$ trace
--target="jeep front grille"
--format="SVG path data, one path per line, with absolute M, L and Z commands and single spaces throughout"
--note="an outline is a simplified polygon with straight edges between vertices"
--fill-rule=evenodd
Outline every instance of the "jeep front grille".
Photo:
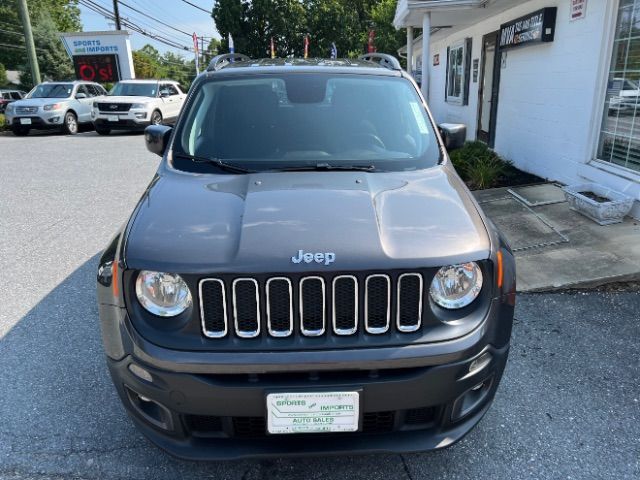
M 223 338 L 232 329 L 239 338 L 254 338 L 261 335 L 261 316 L 267 317 L 264 327 L 269 337 L 280 338 L 300 334 L 306 337 L 320 337 L 328 331 L 337 336 L 347 336 L 357 334 L 361 329 L 369 335 L 380 335 L 388 332 L 393 328 L 402 333 L 416 332 L 422 326 L 423 302 L 423 276 L 418 273 L 405 273 L 393 278 L 385 274 L 374 274 L 361 278 L 351 275 L 339 275 L 330 280 L 319 276 L 308 276 L 295 280 L 282 276 L 275 276 L 260 282 L 252 278 L 240 278 L 230 281 L 214 278 L 201 280 L 199 286 L 201 323 L 204 336 L 211 338 Z

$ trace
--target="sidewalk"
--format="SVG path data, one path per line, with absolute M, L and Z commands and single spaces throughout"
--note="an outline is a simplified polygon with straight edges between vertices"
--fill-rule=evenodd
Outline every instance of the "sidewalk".
M 517 262 L 517 273 L 518 291 L 523 292 L 546 291 L 570 288 L 587 288 L 620 281 L 640 280 L 640 221 L 627 217 L 623 223 L 606 226 L 601 226 L 569 208 L 562 191 L 557 185 L 548 183 L 533 186 L 493 189 L 473 192 L 485 212 L 500 229 L 514 250 Z

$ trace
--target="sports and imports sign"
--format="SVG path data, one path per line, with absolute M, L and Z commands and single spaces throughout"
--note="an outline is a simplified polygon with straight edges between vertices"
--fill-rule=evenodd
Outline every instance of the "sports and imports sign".
M 529 44 L 545 42 L 551 42 L 554 40 L 557 11 L 557 7 L 549 7 L 537 11 L 502 25 L 500 29 L 500 41 L 499 48 L 502 50 Z
M 85 32 L 65 33 L 61 34 L 61 38 L 67 52 L 74 64 L 77 79 L 88 80 L 92 77 L 92 81 L 103 82 L 113 82 L 122 79 L 131 79 L 135 78 L 131 45 L 128 31 L 107 31 L 103 32 Z

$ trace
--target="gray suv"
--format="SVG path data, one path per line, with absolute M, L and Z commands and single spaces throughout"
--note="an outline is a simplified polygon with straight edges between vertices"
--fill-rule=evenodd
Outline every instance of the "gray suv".
M 99 84 L 85 81 L 72 81 L 68 82 L 45 82 L 38 85 L 27 94 L 26 98 L 10 103 L 5 109 L 5 120 L 15 135 L 22 136 L 27 135 L 31 129 L 56 129 L 72 135 L 78 133 L 80 124 L 92 124 L 91 111 L 93 101 L 97 98 L 107 94 L 106 90 Z
M 179 457 L 204 460 L 356 452 L 417 452 L 448 447 L 464 436 L 486 414 L 498 387 L 508 356 L 515 300 L 515 261 L 509 248 L 456 173 L 419 89 L 393 56 L 372 53 L 357 60 L 250 59 L 240 54 L 218 56 L 194 82 L 175 128 L 159 125 L 146 128 L 147 148 L 163 157 L 158 170 L 128 221 L 108 245 L 99 262 L 97 284 L 101 329 L 109 368 L 116 389 L 132 421 L 156 444 Z

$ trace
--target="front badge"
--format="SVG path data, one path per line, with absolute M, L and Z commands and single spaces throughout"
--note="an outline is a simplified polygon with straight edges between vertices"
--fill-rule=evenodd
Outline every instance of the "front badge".
M 304 252 L 304 250 L 299 250 L 297 254 L 291 258 L 291 262 L 295 264 L 299 264 L 303 262 L 308 264 L 314 262 L 320 264 L 329 265 L 334 262 L 336 256 L 334 252 L 318 253 Z

